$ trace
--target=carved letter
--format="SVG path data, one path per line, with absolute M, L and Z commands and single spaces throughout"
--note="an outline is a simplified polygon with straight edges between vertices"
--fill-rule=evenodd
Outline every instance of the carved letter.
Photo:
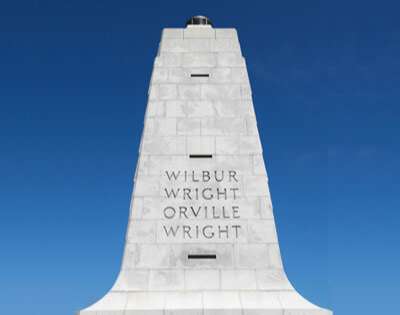
M 182 217 L 184 214 L 185 218 L 188 218 L 187 213 L 186 215 L 187 207 L 183 206 L 180 206 L 179 208 L 180 214 L 179 218 L 183 218 Z
M 172 187 L 170 191 L 169 192 L 167 188 L 164 188 L 164 190 L 166 194 L 167 199 L 168 198 L 171 198 L 171 194 L 174 198 L 177 198 L 177 196 L 180 190 L 180 188 L 179 188 L 175 191 Z
M 232 177 L 236 182 L 238 182 L 238 179 L 236 177 L 237 173 L 235 172 L 237 171 L 231 170 L 229 172 L 229 181 L 231 182 Z
M 232 228 L 234 228 L 236 233 L 235 232 L 236 238 L 239 238 L 239 234 L 238 229 L 242 228 L 241 227 L 240 225 L 232 225 Z
M 212 225 L 207 225 L 203 227 L 203 233 L 204 237 L 208 239 L 213 238 L 214 234 L 215 233 L 211 231 L 211 233 L 207 235 L 206 233 L 206 229 L 211 229 L 213 228 Z
M 239 206 L 232 206 L 232 210 L 233 218 L 237 218 L 236 219 L 240 218 L 239 210 Z
M 203 198 L 207 200 L 211 200 L 213 198 L 213 194 L 211 193 L 211 188 L 205 188 L 204 190 L 203 188 L 202 194 Z M 210 193 L 208 196 L 208 198 L 205 193 L 207 191 L 209 191 Z
M 175 237 L 177 232 L 179 228 L 179 226 L 176 226 L 175 229 L 175 231 L 172 226 L 169 226 L 169 227 L 168 231 L 165 225 L 163 225 L 163 228 L 167 237 L 168 237 L 172 234 L 173 237 Z
M 183 236 L 184 240 L 185 238 L 186 233 L 191 240 L 192 236 L 190 235 L 191 227 L 187 225 L 183 225 L 183 232 L 184 232 Z
M 174 208 L 170 206 L 165 207 L 167 208 L 164 208 L 163 214 L 164 212 L 164 217 L 168 219 L 172 219 L 175 216 L 176 212 Z M 168 209 L 172 210 L 171 211 L 171 215 L 168 215 L 167 212 Z
M 177 180 L 179 177 L 181 172 L 179 170 L 176 174 L 175 171 L 171 171 L 171 172 L 170 174 L 168 170 L 165 171 L 165 172 L 170 182 L 172 179 Z

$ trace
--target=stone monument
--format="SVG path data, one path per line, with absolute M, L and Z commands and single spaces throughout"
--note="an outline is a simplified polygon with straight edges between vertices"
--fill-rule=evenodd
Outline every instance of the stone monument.
M 164 29 L 152 73 L 143 133 L 131 202 L 129 224 L 121 270 L 113 287 L 102 299 L 77 314 L 84 315 L 215 315 L 219 314 L 250 315 L 330 315 L 330 311 L 317 307 L 300 296 L 288 281 L 282 265 L 265 168 L 252 100 L 252 96 L 245 61 L 242 55 L 236 30 L 213 28 L 209 18 L 196 15 L 187 22 L 186 28 Z

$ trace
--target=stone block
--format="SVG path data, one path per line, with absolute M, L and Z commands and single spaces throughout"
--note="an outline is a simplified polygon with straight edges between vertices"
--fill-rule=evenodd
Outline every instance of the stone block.
M 169 52 L 171 53 L 164 53 L 155 58 L 154 67 L 180 67 L 182 64 L 182 53 L 175 53 Z
M 186 144 L 187 148 L 186 150 L 188 154 L 214 154 L 215 152 L 215 138 L 210 136 L 187 136 L 187 142 Z
M 184 29 L 182 28 L 164 28 L 162 32 L 162 39 L 167 38 L 183 38 L 183 33 Z
M 185 39 L 192 38 L 214 38 L 216 37 L 215 33 L 215 29 L 211 27 L 207 26 L 202 26 L 198 27 L 188 27 L 184 29 L 184 37 Z
M 184 136 L 166 136 L 164 137 L 156 137 L 146 138 L 142 139 L 141 147 L 140 150 L 141 154 L 186 154 L 185 146 L 186 141 Z
M 238 269 L 234 269 L 230 270 L 221 270 L 221 286 L 222 290 L 256 290 L 256 283 L 255 272 L 254 270 Z
M 164 310 L 162 309 L 137 309 L 134 308 L 130 309 L 126 309 L 123 315 L 162 315 L 164 314 Z
M 256 197 L 243 197 L 236 201 L 237 205 L 238 204 L 240 211 L 240 217 L 243 219 L 260 219 L 261 217 L 261 212 L 259 199 Z
M 273 219 L 273 215 L 272 206 L 271 200 L 269 196 L 264 196 L 260 197 L 260 210 L 261 218 L 266 219 Z
M 139 159 L 138 165 L 137 172 L 139 171 L 140 172 L 136 174 L 135 179 L 140 176 L 147 175 L 158 175 L 159 177 L 160 173 L 159 168 L 157 168 L 158 165 L 153 161 L 159 157 L 159 155 L 141 155 Z
M 231 77 L 232 69 L 230 68 L 214 68 L 211 73 L 210 78 L 210 82 L 213 83 L 231 83 L 232 81 L 232 75 Z
M 254 112 L 252 106 L 248 106 L 249 104 L 243 101 L 239 101 L 235 100 L 236 101 L 219 100 L 215 100 L 213 101 L 215 110 L 217 115 L 223 117 L 242 117 L 248 115 L 254 115 Z
M 275 308 L 277 309 L 266 308 L 266 309 L 261 308 L 255 309 L 243 309 L 243 315 L 284 315 L 284 310 L 280 309 Z
M 255 136 L 259 137 L 258 129 L 257 127 L 257 123 L 254 116 L 247 116 L 246 119 L 246 123 L 247 135 Z
M 244 177 L 245 183 L 245 195 L 248 196 L 269 196 L 269 191 L 266 177 L 262 175 L 248 175 Z
M 168 68 L 157 67 L 153 69 L 153 70 L 151 78 L 151 84 L 161 83 L 165 83 L 168 82 Z
M 220 52 L 222 53 L 217 53 L 217 63 L 218 67 L 245 67 L 245 61 L 243 57 L 242 57 L 240 53 L 230 52 Z
M 282 290 L 294 290 L 292 286 L 289 282 L 284 271 L 281 269 L 261 269 L 256 271 L 257 285 L 258 289 L 263 290 L 273 291 Z
M 217 136 L 216 139 L 216 153 L 219 154 L 239 154 L 240 152 L 240 142 L 238 141 L 238 137 L 230 136 Z
M 286 309 L 302 309 L 305 311 L 309 311 L 309 312 L 314 309 L 317 309 L 318 307 L 308 301 L 298 294 L 297 292 L 293 291 L 285 291 L 281 292 L 277 292 L 278 297 L 282 306 L 285 310 L 286 312 Z
M 245 100 L 252 100 L 252 93 L 251 89 L 249 85 L 241 85 L 241 89 L 242 99 Z
M 147 107 L 146 114 L 146 118 L 149 117 L 161 117 L 165 116 L 165 105 L 163 101 L 149 101 Z
M 126 315 L 139 315 L 143 314 L 148 315 L 163 315 L 164 310 L 166 302 L 166 292 L 156 292 L 134 292 L 128 293 L 126 308 Z
M 185 83 L 189 82 L 189 77 L 190 77 L 186 69 L 176 67 L 178 68 L 168 68 L 168 79 L 170 83 Z
M 267 181 L 268 181 L 264 160 L 262 155 L 260 154 L 256 154 L 254 155 L 253 156 L 253 173 L 256 175 L 261 175 L 266 177 Z
M 283 267 L 280 253 L 279 246 L 278 244 L 270 244 L 268 245 L 269 261 L 269 266 L 272 268 L 283 269 Z
M 185 117 L 186 115 L 184 110 L 185 108 L 185 101 L 184 101 L 170 100 L 172 101 L 167 101 L 165 102 L 166 112 L 166 116 L 169 117 Z
M 157 98 L 161 100 L 165 100 L 176 99 L 178 94 L 177 93 L 177 86 L 174 84 L 159 84 L 156 89 L 157 91 Z
M 233 67 L 235 68 L 231 68 L 231 81 L 234 83 L 244 83 L 249 86 L 249 80 L 247 70 L 245 67 Z
M 218 38 L 216 39 L 211 41 L 211 51 L 216 52 L 230 52 L 241 53 L 239 43 L 237 38 Z
M 176 52 L 174 53 L 187 52 L 188 50 L 186 40 L 185 42 L 183 38 L 163 38 L 160 44 L 160 52 L 161 54 L 165 53 Z
M 240 144 L 240 153 L 243 154 L 262 154 L 262 148 L 261 143 L 259 137 L 255 136 L 242 136 L 239 138 Z
M 154 84 L 151 84 L 148 93 L 148 98 L 149 102 L 152 102 L 160 100 L 158 98 L 159 90 L 158 85 Z
M 158 118 L 148 118 L 146 121 L 144 132 L 146 137 L 159 136 L 165 136 L 176 135 L 177 133 L 177 123 L 175 118 L 160 118 L 156 117 Z
M 168 268 L 170 264 L 170 249 L 167 245 L 151 244 L 147 244 L 127 243 L 125 248 L 125 252 L 123 262 L 123 269 L 142 268 L 147 269 L 156 268 L 154 269 L 164 268 Z M 157 255 L 154 254 L 157 253 Z
M 182 84 L 180 85 L 179 86 L 179 98 L 183 100 L 196 100 L 200 99 L 201 95 L 201 86 L 197 84 Z
M 183 290 L 184 288 L 184 270 L 165 269 L 163 270 L 150 270 L 150 282 L 149 286 L 150 290 L 160 291 Z
M 269 251 L 268 245 L 264 244 L 241 244 L 235 246 L 236 254 L 235 253 L 236 259 L 236 264 L 238 268 L 268 268 L 269 253 L 268 249 Z
M 254 243 L 277 243 L 277 238 L 275 225 L 273 220 L 249 220 L 248 225 L 248 238 L 249 242 Z
M 142 218 L 145 219 L 161 219 L 162 217 L 161 201 L 161 197 L 156 198 L 154 197 L 144 197 L 143 200 L 143 209 Z
M 212 51 L 210 39 L 206 38 L 186 38 L 185 40 L 187 47 L 187 51 L 196 53 L 197 52 L 208 52 Z
M 185 67 L 215 67 L 217 63 L 216 56 L 214 53 L 184 53 L 182 59 L 182 66 Z
M 194 270 L 185 270 L 185 290 L 216 290 L 220 288 L 220 284 L 219 282 L 220 276 L 218 270 L 206 269 L 198 269 Z
M 178 87 L 174 84 L 159 84 L 155 85 L 151 85 L 149 93 L 149 100 L 153 101 L 160 100 L 167 100 L 176 99 L 178 95 L 177 88 Z
M 156 228 L 155 221 L 151 220 L 131 220 L 129 223 L 129 231 L 127 235 L 127 241 L 131 243 L 154 243 L 156 240 Z
M 283 312 L 278 295 L 274 292 L 256 291 L 244 291 L 240 292 L 240 296 L 243 309 L 246 313 L 247 310 L 259 310 L 265 311 L 258 314 L 277 314 L 282 315 Z M 270 310 L 273 313 L 269 313 Z M 281 313 L 277 313 L 278 310 Z
M 144 201 L 143 197 L 136 197 L 132 196 L 131 200 L 130 211 L 130 219 L 141 219 L 143 215 Z
M 255 112 L 254 107 L 252 100 L 244 100 L 243 99 L 242 104 L 246 104 L 244 105 L 248 108 L 249 114 L 247 115 L 254 116 L 255 116 Z
M 240 315 L 241 313 L 241 306 L 239 294 L 238 292 L 220 291 L 204 291 L 203 296 L 204 314 L 207 315 Z
M 190 314 L 199 314 L 201 315 L 203 306 L 202 301 L 202 292 L 189 292 L 185 291 L 183 292 L 166 292 L 165 314 L 175 314 L 179 313 L 179 315 Z
M 215 30 L 216 34 L 216 38 L 238 38 L 236 29 L 232 28 L 218 28 Z
M 180 135 L 200 135 L 201 125 L 201 121 L 200 119 L 192 118 L 181 118 L 177 120 L 177 133 Z
M 148 174 L 147 161 L 149 156 L 141 156 L 138 158 L 138 162 L 135 171 L 134 179 L 135 181 L 138 176 L 143 176 Z
M 204 84 L 201 88 L 201 98 L 204 100 L 222 100 L 220 99 L 229 100 L 237 100 L 241 98 L 241 94 L 240 85 L 229 84 L 219 85 L 208 84 Z
M 214 117 L 210 118 L 203 118 L 201 121 L 201 131 L 202 135 L 236 135 L 245 134 L 246 130 L 246 123 L 244 119 L 240 118 L 217 118 Z
M 191 117 L 205 117 L 214 116 L 215 114 L 213 103 L 210 101 L 198 101 L 189 100 L 186 104 L 184 110 L 186 116 Z
M 143 291 L 148 289 L 149 283 L 149 270 L 144 270 L 126 269 L 121 271 L 115 284 L 112 289 L 114 291 Z
M 159 190 L 159 185 L 158 178 L 155 176 L 138 176 L 135 181 L 134 190 L 134 196 L 158 196 Z
M 190 309 L 166 309 L 165 311 L 165 315 L 202 315 L 202 309 L 196 308 L 192 308 Z
M 239 175 L 250 174 L 252 173 L 248 171 L 252 169 L 251 168 L 252 162 L 250 157 L 249 156 L 241 155 L 234 156 L 230 155 L 219 155 L 215 156 L 215 161 L 212 166 L 216 169 L 226 169 L 235 170 L 237 171 Z
M 242 313 L 240 309 L 236 309 L 226 308 L 224 309 L 204 309 L 203 315 L 241 315 Z
M 166 170 L 178 169 L 181 170 L 190 170 L 190 175 L 192 170 L 197 176 L 206 169 L 210 169 L 214 167 L 214 162 L 210 159 L 191 159 L 186 156 L 151 156 L 147 167 L 152 170 L 148 174 L 155 174 L 161 177 L 161 183 L 167 179 Z

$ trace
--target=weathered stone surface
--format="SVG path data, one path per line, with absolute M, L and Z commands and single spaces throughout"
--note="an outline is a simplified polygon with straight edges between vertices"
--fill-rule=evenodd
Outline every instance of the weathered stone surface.
M 184 32 L 184 38 L 214 38 L 216 37 L 216 33 L 215 29 L 209 26 L 189 26 L 183 30 Z
M 233 269 L 231 270 L 227 269 L 225 270 L 221 270 L 221 290 L 256 290 L 256 275 L 254 270 L 248 269 Z
M 184 29 L 164 29 L 151 78 L 145 121 L 134 182 L 125 250 L 119 275 L 111 291 L 93 305 L 78 313 L 84 315 L 310 315 L 328 315 L 332 313 L 308 302 L 297 293 L 286 277 L 282 264 L 262 148 L 257 126 L 248 74 L 235 29 L 215 29 L 210 26 L 191 25 Z

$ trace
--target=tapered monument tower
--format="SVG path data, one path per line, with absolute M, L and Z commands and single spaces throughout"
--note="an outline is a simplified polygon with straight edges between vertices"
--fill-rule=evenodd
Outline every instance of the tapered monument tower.
M 188 20 L 186 28 L 164 29 L 155 61 L 150 85 L 148 102 L 131 204 L 124 256 L 119 276 L 111 290 L 99 301 L 78 313 L 82 315 L 224 315 L 328 315 L 332 313 L 310 303 L 298 294 L 288 280 L 283 269 L 275 226 L 266 170 L 253 107 L 251 91 L 244 58 L 242 56 L 236 30 L 213 28 L 209 18 L 198 16 Z

